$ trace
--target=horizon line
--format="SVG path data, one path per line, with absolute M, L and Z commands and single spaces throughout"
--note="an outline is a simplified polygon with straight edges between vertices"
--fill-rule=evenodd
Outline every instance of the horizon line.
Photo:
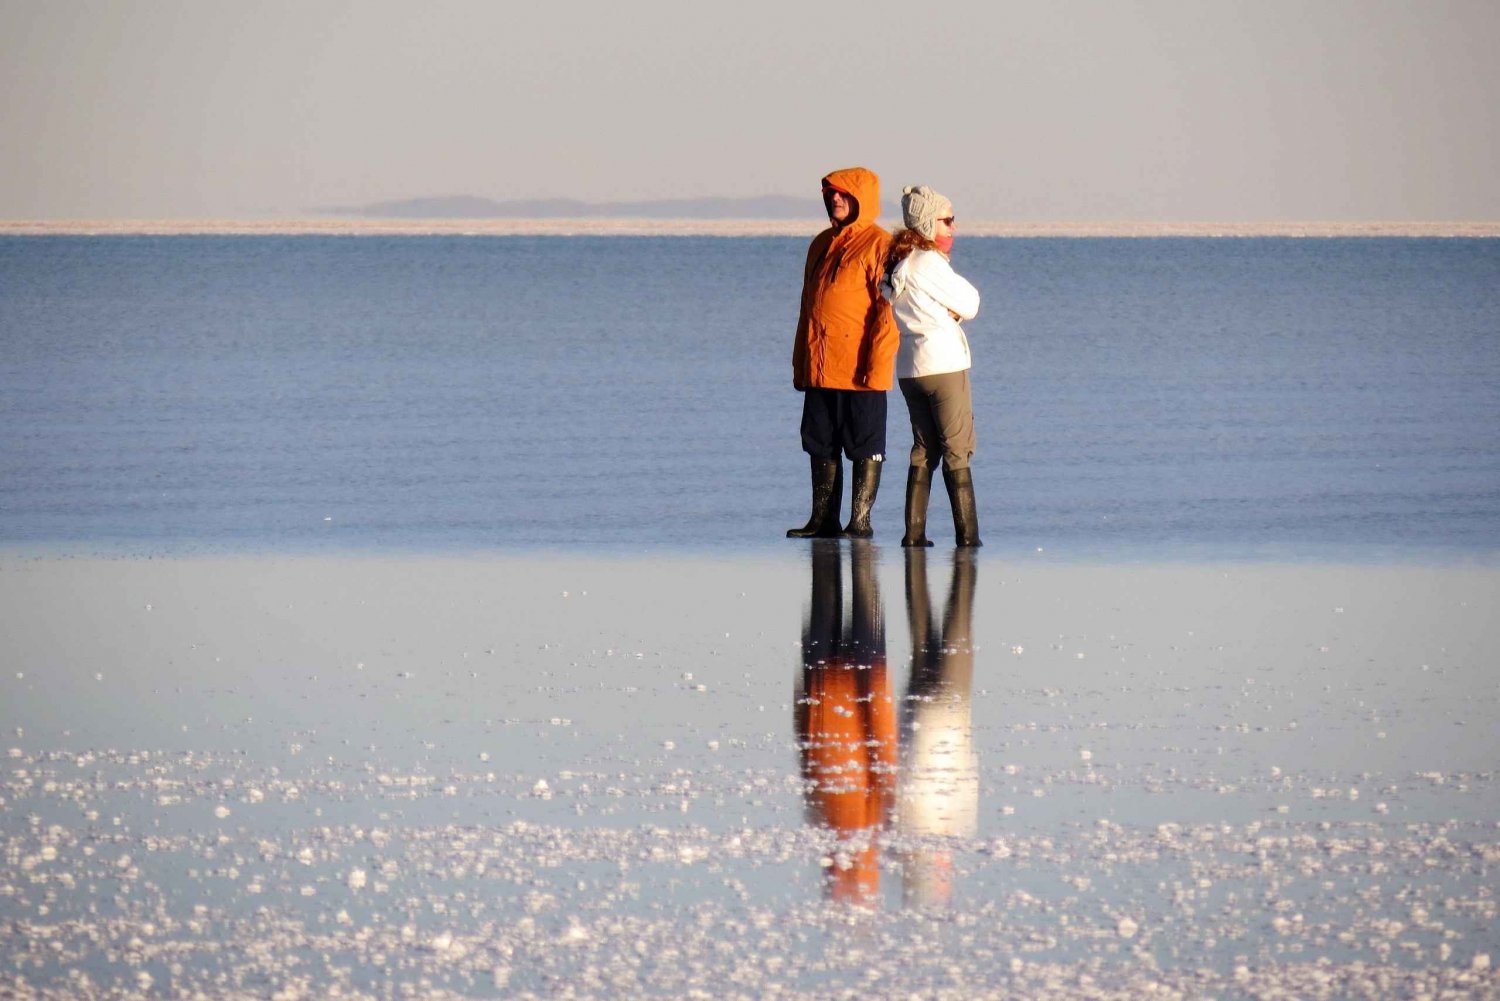
M 811 236 L 828 227 L 825 220 L 658 218 L 379 218 L 357 219 L 296 218 L 254 219 L 183 217 L 176 218 L 92 219 L 0 219 L 0 236 L 206 235 L 515 236 Z M 1162 237 L 1225 236 L 1350 237 L 1361 236 L 1436 237 L 1500 237 L 1500 221 L 1272 221 L 1250 222 L 1204 221 L 1181 222 L 1104 220 L 1090 221 L 1045 221 L 961 220 L 957 228 L 959 237 Z M 894 221 L 880 217 L 876 222 L 892 229 Z

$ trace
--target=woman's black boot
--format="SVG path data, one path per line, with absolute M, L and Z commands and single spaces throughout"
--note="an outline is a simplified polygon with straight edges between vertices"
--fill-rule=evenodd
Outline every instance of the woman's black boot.
M 945 467 L 943 476 L 951 504 L 955 531 L 955 544 L 961 547 L 978 547 L 984 545 L 979 537 L 977 512 L 970 469 L 949 470 Z
M 928 467 L 912 465 L 908 470 L 905 501 L 905 534 L 901 542 L 902 547 L 929 547 L 934 544 L 926 537 L 926 526 L 932 476 L 932 470 Z
M 788 538 L 837 538 L 840 534 L 840 517 L 842 494 L 842 465 L 839 459 L 828 460 L 810 457 L 812 497 L 810 518 L 805 526 L 788 530 L 786 534 Z

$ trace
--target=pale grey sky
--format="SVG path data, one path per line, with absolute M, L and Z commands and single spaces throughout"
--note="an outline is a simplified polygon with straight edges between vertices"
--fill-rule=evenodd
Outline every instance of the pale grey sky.
M 620 4 L 446 0 L 0 0 L 0 218 L 299 217 L 318 207 L 464 193 L 499 199 L 568 196 L 590 201 L 807 192 L 816 212 L 816 179 L 832 168 L 863 163 L 882 175 L 888 213 L 902 183 L 934 184 L 971 219 L 1233 221 L 1338 220 L 1500 220 L 1500 0 L 1008 0 L 842 4 L 644 0 Z

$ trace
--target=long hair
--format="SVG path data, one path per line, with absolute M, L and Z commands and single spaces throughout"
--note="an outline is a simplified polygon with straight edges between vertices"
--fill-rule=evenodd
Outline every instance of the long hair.
M 884 275 L 889 276 L 898 264 L 917 249 L 936 249 L 935 243 L 914 229 L 904 228 L 896 232 L 889 247 L 885 264 Z

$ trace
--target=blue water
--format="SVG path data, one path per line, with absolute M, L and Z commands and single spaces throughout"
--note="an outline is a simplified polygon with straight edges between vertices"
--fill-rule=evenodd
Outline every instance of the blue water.
M 789 359 L 805 241 L 780 238 L 26 237 L 0 239 L 0 542 L 13 548 L 144 553 L 315 551 L 746 550 L 794 545 L 782 533 L 806 518 L 807 475 Z M 1500 241 L 1401 239 L 963 239 L 954 263 L 984 294 L 980 317 L 970 325 L 980 449 L 974 465 L 984 536 L 1001 553 L 1045 552 L 1066 559 L 1491 558 L 1500 546 Z M 899 393 L 890 395 L 890 464 L 875 514 L 878 539 L 898 540 L 908 430 Z M 952 538 L 939 490 L 932 518 L 939 545 Z

